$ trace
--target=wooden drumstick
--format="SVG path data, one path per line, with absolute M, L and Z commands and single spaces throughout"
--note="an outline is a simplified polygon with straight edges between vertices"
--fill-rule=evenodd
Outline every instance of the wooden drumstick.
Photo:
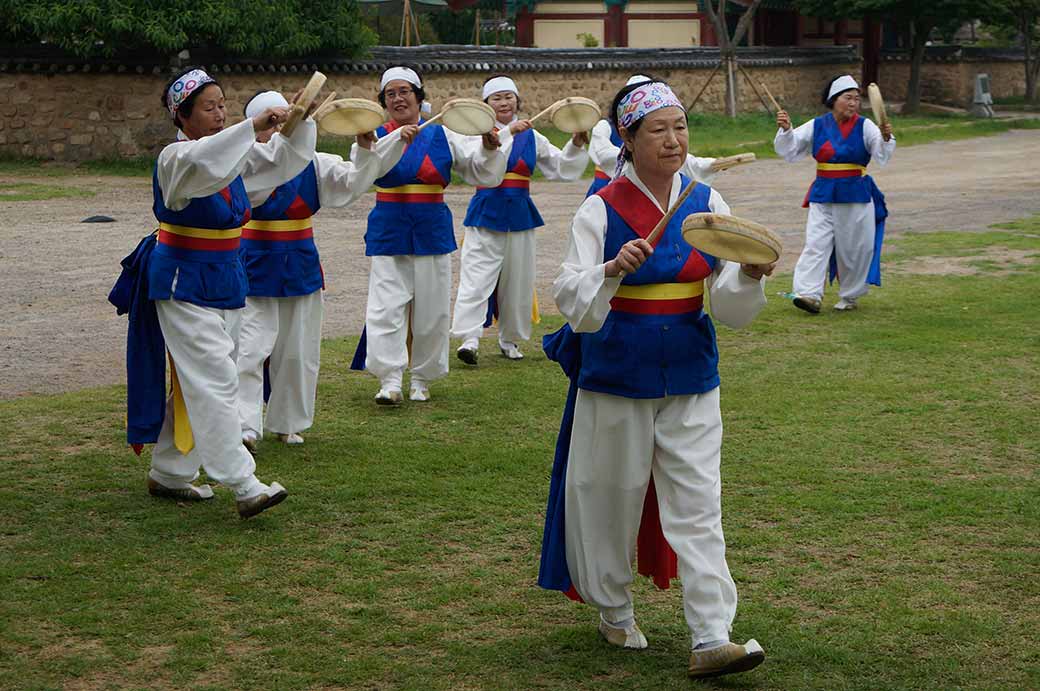
M 555 108 L 560 101 L 557 101 L 533 117 L 529 119 L 529 122 L 534 123 L 534 122 L 547 114 Z
M 689 195 L 696 186 L 696 182 L 691 180 L 690 182 L 673 204 L 648 235 L 645 240 L 652 245 L 657 239 L 667 226 L 672 218 L 685 201 Z M 619 277 L 623 278 L 627 273 L 623 270 L 619 272 Z
M 440 119 L 443 115 L 445 111 L 441 111 L 441 112 L 431 118 L 422 124 L 418 127 L 417 131 L 420 132 L 429 125 L 434 123 Z
M 322 111 L 323 108 L 335 99 L 336 93 L 334 90 L 329 95 L 319 106 L 314 112 L 316 114 Z
M 769 99 L 772 104 L 777 112 L 778 112 L 784 109 L 780 106 L 767 87 L 764 82 L 760 82 L 760 85 Z

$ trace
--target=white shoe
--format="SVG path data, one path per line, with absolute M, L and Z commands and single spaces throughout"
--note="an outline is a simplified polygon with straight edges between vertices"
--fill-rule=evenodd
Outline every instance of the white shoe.
M 628 627 L 624 628 L 616 627 L 603 620 L 601 615 L 598 629 L 601 636 L 609 643 L 618 647 L 629 649 L 635 649 L 639 650 L 648 648 L 648 642 L 636 623 L 634 622 Z
M 375 398 L 375 402 L 380 405 L 397 405 L 401 403 L 404 398 L 400 389 L 380 389 Z
M 288 434 L 279 434 L 278 436 L 279 440 L 288 445 L 298 445 L 304 443 L 304 438 L 300 435 L 296 433 L 292 433 Z
M 411 388 L 409 397 L 411 401 L 420 402 L 426 402 L 430 400 L 429 388 L 422 384 L 414 385 Z
M 149 494 L 158 497 L 174 499 L 180 501 L 199 501 L 212 499 L 214 494 L 209 484 L 199 485 L 193 485 L 185 482 L 185 486 L 176 488 L 164 486 L 149 476 L 147 483 Z
M 834 305 L 833 309 L 839 311 L 849 311 L 857 309 L 857 304 L 854 299 L 850 299 L 842 298 Z
M 241 518 L 245 519 L 256 515 L 282 502 L 287 496 L 287 491 L 279 482 L 274 482 L 269 486 L 261 484 L 254 495 L 236 500 L 236 508 Z
M 520 360 L 524 357 L 516 344 L 512 343 L 504 343 L 500 342 L 500 348 L 503 355 L 510 360 Z

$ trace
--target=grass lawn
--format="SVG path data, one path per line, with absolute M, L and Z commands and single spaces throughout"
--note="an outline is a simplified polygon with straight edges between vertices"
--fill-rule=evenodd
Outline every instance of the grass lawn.
M 687 638 L 678 586 L 658 592 L 643 578 L 634 587 L 639 619 L 652 647 L 641 653 L 621 652 L 596 638 L 594 610 L 535 587 L 544 505 L 566 379 L 532 344 L 523 363 L 507 362 L 486 340 L 479 369 L 457 367 L 433 387 L 434 401 L 388 409 L 374 406 L 375 380 L 347 369 L 356 338 L 325 342 L 317 421 L 302 448 L 265 442 L 258 460 L 260 477 L 283 482 L 292 494 L 286 503 L 254 520 L 240 521 L 227 490 L 208 503 L 181 505 L 146 495 L 146 462 L 123 444 L 124 389 L 115 387 L 0 402 L 0 506 L 0 677 L 5 688 L 550 689 L 686 689 Z M 990 232 L 907 235 L 892 244 L 882 289 L 871 292 L 858 312 L 805 315 L 775 295 L 791 286 L 788 275 L 768 283 L 769 304 L 749 331 L 720 330 L 724 414 L 723 498 L 729 560 L 742 599 L 732 637 L 762 641 L 768 658 L 760 669 L 703 687 L 780 689 L 1040 688 L 1040 581 L 1040 437 L 1037 433 L 1040 259 L 1039 217 Z M 901 273 L 923 256 L 941 256 L 978 274 L 950 276 Z M 537 334 L 557 328 L 559 319 L 545 319 Z
M 690 116 L 690 151 L 700 156 L 715 157 L 753 151 L 759 158 L 775 158 L 771 142 L 776 131 L 774 119 L 765 113 L 743 114 L 732 120 L 723 115 L 695 113 Z M 941 140 L 945 141 L 997 134 L 1012 129 L 1040 129 L 1040 120 L 1026 118 L 994 120 L 952 115 L 926 115 L 910 117 L 893 117 L 892 122 L 900 146 L 910 146 Z M 33 159 L 0 157 L 0 175 L 42 175 L 55 177 L 84 174 L 94 175 L 151 176 L 154 160 L 148 157 L 96 160 L 75 165 L 48 163 Z M 317 150 L 349 157 L 351 138 L 320 135 Z M 571 136 L 547 126 L 537 128 L 556 145 L 562 147 Z M 792 114 L 793 123 L 800 124 L 812 118 L 813 114 Z M 590 162 L 584 177 L 592 177 L 594 167 Z M 452 181 L 458 184 L 463 181 L 456 175 Z M 536 170 L 534 178 L 542 177 Z

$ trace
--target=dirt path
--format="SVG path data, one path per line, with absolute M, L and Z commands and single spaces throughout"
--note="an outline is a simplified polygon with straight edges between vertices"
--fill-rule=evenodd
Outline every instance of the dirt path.
M 124 360 L 125 319 L 117 317 L 105 297 L 118 274 L 119 262 L 152 227 L 150 180 L 138 178 L 86 177 L 50 178 L 0 178 L 0 182 L 31 181 L 89 189 L 98 193 L 91 199 L 58 199 L 40 202 L 0 202 L 0 302 L 6 309 L 0 324 L 0 400 L 35 393 L 52 393 L 125 381 Z M 888 234 L 948 229 L 983 229 L 993 223 L 1016 219 L 1040 211 L 1035 163 L 1040 157 L 1040 130 L 1019 130 L 991 137 L 925 145 L 898 150 L 889 169 L 871 170 L 887 198 L 891 213 Z M 781 233 L 785 247 L 782 269 L 790 269 L 800 252 L 806 212 L 798 206 L 814 172 L 808 160 L 792 166 L 770 159 L 721 174 L 715 184 L 737 214 L 769 225 Z M 363 202 L 347 209 L 323 209 L 316 225 L 327 279 L 325 335 L 332 337 L 359 333 L 363 324 L 368 268 L 362 238 L 367 214 L 375 200 L 368 194 Z M 565 246 L 570 219 L 583 198 L 588 181 L 566 184 L 536 183 L 532 191 L 547 225 L 539 234 L 538 289 L 544 311 L 553 311 L 550 286 Z M 459 226 L 472 190 L 461 187 L 446 195 Z M 82 218 L 99 213 L 118 219 L 114 224 L 80 224 Z

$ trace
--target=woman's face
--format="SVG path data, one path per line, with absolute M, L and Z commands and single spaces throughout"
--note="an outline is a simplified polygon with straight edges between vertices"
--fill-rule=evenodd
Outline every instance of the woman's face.
M 220 132 L 223 128 L 226 121 L 226 109 L 224 95 L 221 88 L 215 84 L 210 84 L 202 88 L 195 98 L 194 105 L 190 117 L 180 116 L 184 135 L 193 140 Z
M 859 110 L 861 98 L 858 90 L 848 90 L 837 96 L 832 107 L 832 112 L 837 119 L 842 120 L 848 120 L 855 116 Z
M 516 114 L 518 106 L 518 102 L 516 94 L 510 91 L 500 91 L 490 95 L 487 102 L 494 109 L 498 122 L 508 125 Z
M 686 113 L 676 105 L 654 111 L 643 118 L 642 122 L 633 137 L 626 128 L 621 128 L 621 134 L 632 154 L 632 160 L 639 177 L 662 177 L 674 175 L 682 166 L 686 159 L 688 148 L 688 134 Z
M 404 80 L 391 80 L 384 88 L 384 93 L 386 108 L 392 120 L 399 125 L 414 124 L 418 122 L 420 110 L 420 105 L 412 84 Z

